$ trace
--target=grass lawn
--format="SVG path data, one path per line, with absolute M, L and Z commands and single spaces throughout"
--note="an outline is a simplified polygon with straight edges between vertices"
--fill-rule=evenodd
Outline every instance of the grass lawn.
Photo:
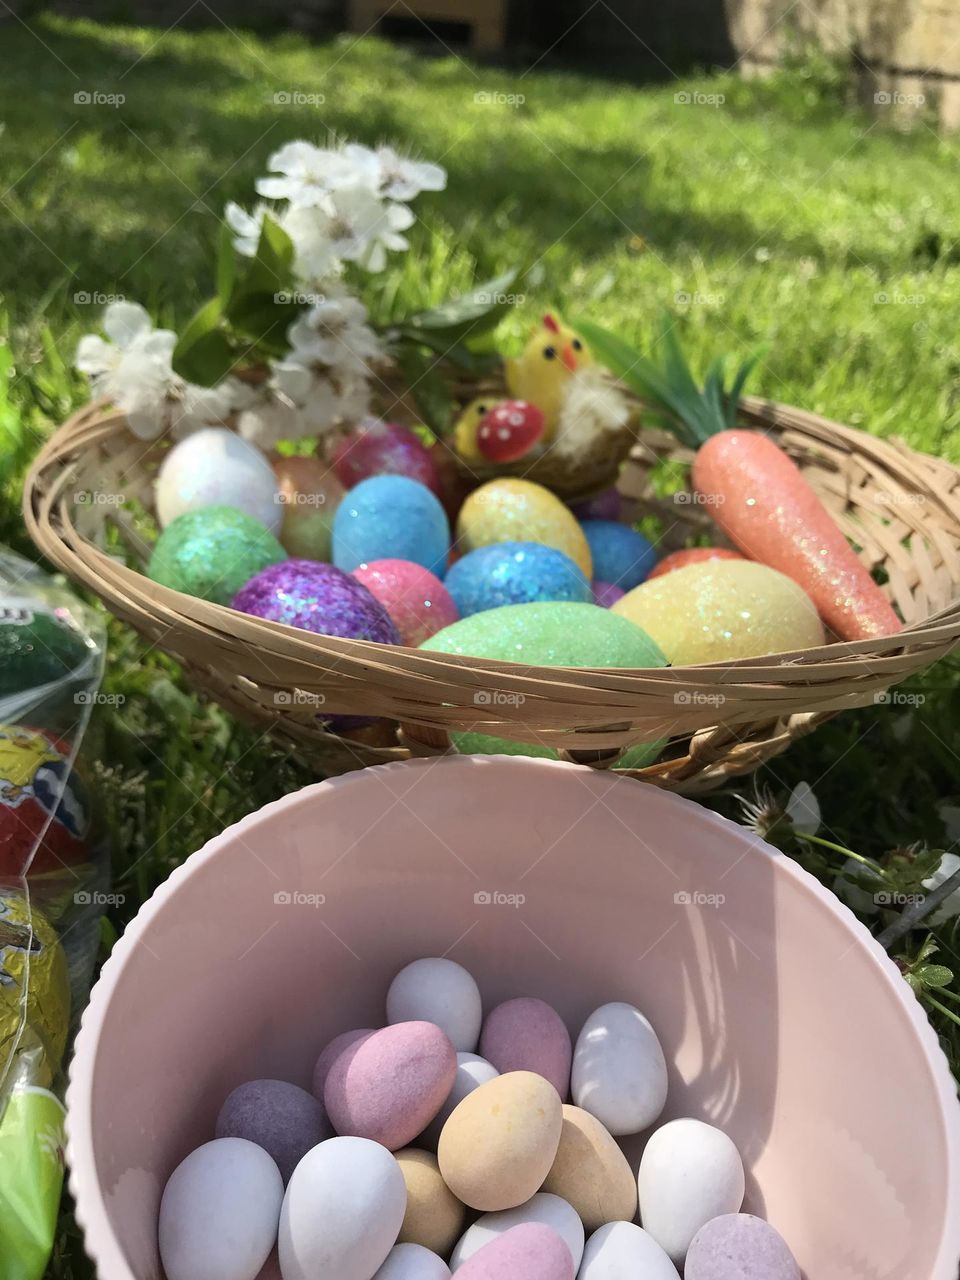
M 210 290 L 217 219 L 228 198 L 248 205 L 268 154 L 286 140 L 336 131 L 366 142 L 395 138 L 449 168 L 449 191 L 419 200 L 413 250 L 386 273 L 371 296 L 374 315 L 398 303 L 435 301 L 517 262 L 529 265 L 525 300 L 501 327 L 503 343 L 514 344 L 546 305 L 596 319 L 642 345 L 652 338 L 662 304 L 676 313 L 695 358 L 765 344 L 755 390 L 960 461 L 960 212 L 955 195 L 959 143 L 922 126 L 909 137 L 844 107 L 842 88 L 828 68 L 799 67 L 762 84 L 724 76 L 646 86 L 537 69 L 524 73 L 470 64 L 453 55 L 427 59 L 374 40 L 309 46 L 292 36 L 268 40 L 222 29 L 194 35 L 39 18 L 3 26 L 5 70 L 0 86 L 0 223 L 4 228 L 0 272 L 0 368 L 10 375 L 0 383 L 0 538 L 29 553 L 18 515 L 19 478 L 41 439 L 85 394 L 69 367 L 79 334 L 96 328 L 100 299 L 118 294 L 143 303 L 163 321 L 180 325 Z M 116 876 L 126 902 L 111 915 L 104 946 L 169 870 L 227 822 L 309 779 L 305 768 L 192 696 L 172 664 L 114 623 L 108 690 L 126 701 L 99 711 L 90 740 L 117 840 Z M 763 771 L 758 781 L 780 797 L 805 778 L 820 798 L 828 840 L 899 866 L 907 884 L 913 843 L 948 846 L 940 802 L 960 803 L 960 734 L 954 669 L 943 663 L 910 687 L 917 699 L 842 716 Z M 960 1071 L 960 981 L 924 995 Z M 780 829 L 773 835 L 829 882 L 844 860 L 842 852 L 801 844 Z M 89 1274 L 67 1218 L 51 1273 L 62 1279 Z M 960 970 L 957 929 L 937 932 L 941 962 Z M 910 971 L 926 936 L 922 931 L 897 944 L 898 959 Z M 736 817 L 750 781 L 710 802 Z

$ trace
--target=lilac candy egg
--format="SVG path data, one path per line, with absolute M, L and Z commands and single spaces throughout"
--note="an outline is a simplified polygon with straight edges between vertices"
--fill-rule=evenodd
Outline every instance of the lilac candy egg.
M 722 1215 L 706 1223 L 694 1236 L 686 1256 L 684 1274 L 685 1280 L 801 1280 L 800 1269 L 785 1241 L 775 1229 L 763 1220 L 753 1215 L 739 1213 Z
M 435 1253 L 420 1245 L 413 1243 L 401 1243 L 394 1246 L 383 1265 L 376 1273 L 372 1280 L 449 1280 L 451 1273 L 445 1262 Z
M 364 586 L 344 572 L 330 565 L 301 559 L 291 559 L 264 569 L 241 588 L 232 601 L 232 608 L 263 618 L 326 635 L 395 644 L 400 642 L 399 633 L 386 611 Z
M 581 527 L 591 550 L 594 579 L 611 583 L 627 591 L 643 582 L 655 564 L 657 557 L 655 549 L 648 539 L 627 525 L 613 520 L 583 520 Z
M 571 510 L 579 520 L 601 520 L 616 521 L 620 519 L 622 508 L 622 500 L 619 491 L 615 488 L 610 488 L 582 502 L 571 505 Z
M 302 1157 L 314 1146 L 334 1135 L 322 1106 L 313 1095 L 293 1084 L 281 1080 L 265 1079 L 246 1082 L 233 1090 L 226 1099 L 217 1118 L 215 1138 L 243 1138 L 260 1146 L 275 1160 L 285 1184 Z
M 448 569 L 445 584 L 463 617 L 505 605 L 560 601 L 590 603 L 592 598 L 589 584 L 581 568 L 560 550 L 535 542 L 507 541 L 483 546 L 467 553 Z
M 323 1097 L 326 1109 L 337 1134 L 368 1138 L 394 1151 L 410 1144 L 437 1114 L 451 1090 L 457 1070 L 456 1051 L 446 1034 L 436 1025 L 421 1021 L 393 1024 L 355 1042 L 337 1057 L 327 1076 Z
M 569 1090 L 572 1056 L 572 1047 L 569 1033 L 563 1021 L 552 1007 L 540 999 L 521 997 L 504 1002 L 491 1011 L 484 1024 L 478 1052 L 502 1074 L 515 1071 L 528 1071 L 541 1075 L 554 1085 L 562 1101 L 566 1100 Z
M 377 475 L 365 480 L 349 491 L 337 510 L 333 530 L 333 562 L 339 568 L 348 572 L 363 564 L 389 558 L 413 561 L 439 577 L 445 572 L 450 543 L 449 521 L 441 504 L 429 488 L 407 477 L 395 475 Z
M 574 1280 L 574 1266 L 569 1247 L 556 1231 L 542 1223 L 525 1223 L 510 1229 L 483 1247 L 455 1271 L 459 1280 Z
M 323 1050 L 319 1056 L 315 1065 L 312 1080 L 312 1090 L 316 1098 L 322 1101 L 327 1076 L 338 1056 L 359 1039 L 374 1034 L 372 1028 L 350 1030 L 342 1033 L 333 1039 Z
M 609 608 L 625 595 L 625 591 L 620 587 L 612 583 L 599 580 L 595 580 L 592 585 L 593 599 L 596 605 L 603 608 Z

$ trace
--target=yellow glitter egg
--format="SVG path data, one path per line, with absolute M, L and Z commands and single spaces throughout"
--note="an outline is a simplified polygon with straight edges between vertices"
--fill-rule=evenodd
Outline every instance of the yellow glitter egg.
M 533 542 L 552 547 L 564 553 L 581 568 L 588 580 L 592 578 L 592 561 L 590 548 L 579 524 L 568 508 L 553 494 L 543 486 L 521 479 L 504 478 L 495 480 L 481 486 L 468 496 L 461 509 L 457 525 L 458 550 L 462 555 L 479 547 L 507 541 Z
M 56 1070 L 64 1051 L 69 1021 L 70 999 L 66 959 L 56 933 L 45 917 L 16 890 L 0 890 L 0 1061 L 5 1061 L 15 1045 L 22 1049 L 40 1042 L 47 1060 Z
M 616 602 L 612 609 L 638 625 L 660 646 L 673 666 L 704 664 L 813 647 L 824 643 L 824 631 L 813 603 L 799 586 L 780 572 L 750 561 L 713 560 L 688 566 L 639 585 Z

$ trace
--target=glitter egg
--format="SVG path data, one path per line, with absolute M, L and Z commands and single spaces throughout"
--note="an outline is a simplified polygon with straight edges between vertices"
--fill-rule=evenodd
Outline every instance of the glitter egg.
M 448 570 L 445 583 L 462 617 L 507 605 L 549 601 L 566 601 L 588 603 L 593 599 L 590 586 L 581 569 L 567 556 L 554 548 L 531 542 L 503 542 L 481 547 L 466 554 Z
M 345 490 L 333 471 L 317 457 L 304 456 L 277 457 L 271 461 L 279 491 L 283 522 L 278 537 L 290 556 L 315 560 L 329 560 L 331 553 L 333 520 Z
M 618 668 L 659 668 L 668 664 L 658 645 L 635 624 L 593 604 L 549 602 L 506 606 L 474 614 L 441 631 L 421 646 L 423 650 L 547 666 Z M 453 744 L 462 753 L 525 755 L 556 759 L 558 752 L 547 744 L 533 745 L 474 731 L 451 733 Z M 474 698 L 480 722 L 485 708 L 495 715 L 504 707 L 517 705 L 517 696 L 508 690 L 491 687 L 477 691 Z
M 362 564 L 389 558 L 408 560 L 421 565 L 439 576 L 444 572 L 450 544 L 450 532 L 447 517 L 437 497 L 425 486 L 406 477 L 395 475 L 380 475 L 365 480 L 349 491 L 336 513 L 333 532 L 333 563 L 347 573 Z
M 684 568 L 692 564 L 707 562 L 713 560 L 741 560 L 746 559 L 739 553 L 725 548 L 715 547 L 697 547 L 678 550 L 666 556 L 656 564 L 647 576 L 648 581 L 680 568 Z
M 617 488 L 610 488 L 590 498 L 578 503 L 571 504 L 571 510 L 580 521 L 589 520 L 606 520 L 615 521 L 620 519 L 622 508 L 622 498 Z
M 631 590 L 611 610 L 641 626 L 658 643 L 674 666 L 708 663 L 815 647 L 825 642 L 823 628 L 811 599 L 790 579 L 776 571 L 750 561 L 714 560 L 677 570 Z
M 274 535 L 252 516 L 230 506 L 211 506 L 176 517 L 161 534 L 156 543 L 147 568 L 148 577 L 160 584 L 199 598 L 227 605 L 242 585 L 267 566 L 286 560 L 286 552 Z
M 625 595 L 624 589 L 612 583 L 594 579 L 592 586 L 593 599 L 595 604 L 603 608 L 609 608 Z
M 481 486 L 468 496 L 461 509 L 457 525 L 458 542 L 462 553 L 487 545 L 511 541 L 534 542 L 550 546 L 564 553 L 578 565 L 588 580 L 592 577 L 592 560 L 588 543 L 579 525 L 568 508 L 552 493 L 542 486 L 522 479 L 504 478 L 491 481 Z
M 642 535 L 626 525 L 615 521 L 595 519 L 583 521 L 581 527 L 591 550 L 594 575 L 598 580 L 616 585 L 627 591 L 643 582 L 656 561 L 656 553 L 652 544 Z
M 404 476 L 424 485 L 440 497 L 441 491 L 440 476 L 432 453 L 413 431 L 403 425 L 383 421 L 376 418 L 367 418 L 353 432 L 338 443 L 333 456 L 333 466 L 339 480 L 348 490 L 372 476 L 385 475 Z
M 460 615 L 453 599 L 444 584 L 428 570 L 413 562 L 396 559 L 385 559 L 361 565 L 350 575 L 364 585 L 385 608 L 398 629 L 403 644 L 417 646 L 440 630 L 458 620 Z
M 331 565 L 299 559 L 291 559 L 264 569 L 239 589 L 232 602 L 232 608 L 264 619 L 302 628 L 320 634 L 394 644 L 400 643 L 399 633 L 382 604 L 356 579 Z
M 257 519 L 273 533 L 279 532 L 283 516 L 276 479 L 268 460 L 257 448 L 226 428 L 206 428 L 185 438 L 168 453 L 161 466 L 156 480 L 155 501 L 159 523 L 165 527 L 182 514 L 215 505 L 233 507 Z

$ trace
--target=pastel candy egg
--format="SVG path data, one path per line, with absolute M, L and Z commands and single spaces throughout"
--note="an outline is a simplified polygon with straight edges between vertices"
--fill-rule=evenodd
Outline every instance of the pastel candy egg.
M 578 523 L 570 511 L 557 497 L 544 487 L 527 480 L 504 478 L 491 481 L 481 486 L 468 496 L 461 509 L 457 525 L 458 542 L 463 553 L 494 543 L 517 541 L 541 543 L 561 551 L 577 564 L 588 580 L 592 577 L 592 562 L 588 543 Z
M 372 1280 L 449 1280 L 450 1271 L 443 1259 L 427 1249 L 413 1243 L 400 1243 L 392 1249 L 383 1265 L 376 1273 Z
M 255 1280 L 275 1245 L 283 1195 L 283 1181 L 274 1161 L 258 1144 L 232 1137 L 210 1141 L 189 1154 L 168 1179 L 160 1204 L 158 1234 L 160 1254 L 167 1280 Z
M 333 464 L 338 478 L 346 488 L 350 489 L 369 477 L 388 474 L 404 476 L 426 486 L 440 496 L 440 481 L 433 454 L 413 431 L 401 424 L 386 422 L 376 418 L 368 418 L 338 444 L 333 454 Z
M 336 510 L 346 491 L 333 472 L 316 456 L 273 457 L 272 466 L 278 487 L 283 521 L 279 533 L 280 541 L 291 556 L 320 561 L 330 560 L 333 522 Z
M 614 1139 L 594 1116 L 574 1106 L 564 1105 L 561 1138 L 553 1165 L 543 1185 L 545 1190 L 560 1196 L 571 1205 L 580 1217 L 587 1233 L 613 1220 L 631 1221 L 637 1213 L 637 1184 L 627 1159 Z
M 180 515 L 214 505 L 234 507 L 255 518 L 275 534 L 280 531 L 283 514 L 277 482 L 267 458 L 254 446 L 228 429 L 211 427 L 198 431 L 178 443 L 165 457 L 156 479 L 155 502 L 159 523 L 165 527 Z
M 638 1176 L 640 1219 L 647 1232 L 653 1236 L 677 1266 L 681 1265 L 693 1237 L 710 1220 L 721 1215 L 738 1213 L 744 1194 L 744 1171 L 739 1153 L 730 1138 L 719 1129 L 696 1119 L 684 1118 L 671 1121 L 655 1131 L 647 1142 L 640 1164 Z
M 373 1034 L 373 1028 L 347 1030 L 333 1039 L 323 1050 L 319 1056 L 315 1065 L 312 1080 L 312 1091 L 316 1097 L 322 1101 L 327 1076 L 337 1057 L 351 1045 L 361 1038 Z
M 232 608 L 263 618 L 322 634 L 394 644 L 399 643 L 399 635 L 387 612 L 362 584 L 333 566 L 304 560 L 289 560 L 260 572 L 238 591 L 232 602 Z
M 450 532 L 446 513 L 436 496 L 425 486 L 403 476 L 393 475 L 378 475 L 365 480 L 349 491 L 336 513 L 333 532 L 333 562 L 341 570 L 352 571 L 362 564 L 389 558 L 408 560 L 423 566 L 439 577 L 444 572 L 450 543 Z
M 471 1092 L 481 1084 L 497 1077 L 499 1073 L 495 1067 L 484 1059 L 472 1053 L 457 1052 L 457 1070 L 450 1093 L 437 1115 L 420 1137 L 421 1144 L 436 1149 L 443 1126 L 455 1107 Z
M 715 1218 L 699 1229 L 687 1251 L 684 1272 L 685 1280 L 801 1280 L 800 1269 L 785 1241 L 773 1227 L 761 1219 L 749 1214 L 726 1214 Z
M 471 1052 L 476 1048 L 482 1020 L 482 1001 L 476 982 L 465 968 L 446 958 L 433 957 L 416 960 L 404 967 L 392 981 L 386 999 L 387 1021 L 392 1024 L 419 1020 L 434 1023 L 446 1033 L 456 1050 Z
M 226 1099 L 217 1118 L 215 1132 L 217 1138 L 233 1137 L 246 1139 L 259 1145 L 274 1159 L 286 1184 L 301 1157 L 311 1148 L 333 1134 L 321 1105 L 313 1095 L 295 1085 L 284 1081 L 266 1079 L 246 1082 L 233 1090 Z
M 772 569 L 748 561 L 714 560 L 685 567 L 636 587 L 613 606 L 613 612 L 633 621 L 654 639 L 674 666 L 709 663 L 819 646 L 824 642 L 823 628 L 811 599 L 791 579 Z
M 286 552 L 274 535 L 259 521 L 242 511 L 229 506 L 210 506 L 201 510 L 188 512 L 176 518 L 163 530 L 154 546 L 146 573 L 153 581 L 195 597 L 221 604 L 229 604 L 238 590 L 251 578 L 264 569 L 287 560 Z
M 446 1034 L 430 1022 L 414 1021 L 387 1027 L 355 1041 L 338 1056 L 329 1071 L 324 1088 L 324 1102 L 328 1116 L 338 1134 L 366 1137 L 394 1151 L 409 1145 L 434 1117 L 449 1093 L 456 1073 L 456 1053 Z
M 518 1071 L 533 1071 L 550 1081 L 562 1100 L 569 1092 L 572 1049 L 569 1033 L 561 1018 L 550 1005 L 536 998 L 522 997 L 504 1002 L 491 1011 L 484 1023 L 480 1043 L 480 1053 L 502 1073 Z
M 549 1227 L 538 1222 L 528 1222 L 513 1227 L 487 1244 L 456 1271 L 461 1280 L 574 1280 L 574 1267 L 569 1248 L 560 1235 Z
M 571 1254 L 575 1271 L 579 1267 L 584 1248 L 584 1226 L 572 1206 L 557 1195 L 539 1192 L 529 1200 L 513 1209 L 483 1215 L 467 1229 L 454 1248 L 450 1258 L 450 1267 L 454 1273 L 483 1247 L 509 1230 L 521 1224 L 535 1222 L 550 1227 L 564 1240 Z
M 559 1095 L 550 1083 L 535 1073 L 520 1071 L 497 1077 L 473 1090 L 453 1111 L 442 1130 L 438 1150 L 439 1167 L 446 1184 L 463 1203 L 484 1212 L 513 1208 L 527 1200 L 541 1188 L 556 1155 L 562 1126 L 562 1109 Z
M 574 1051 L 571 1082 L 572 1096 L 577 1105 L 596 1117 L 610 1134 L 617 1136 L 637 1133 L 647 1128 L 657 1120 L 666 1102 L 668 1081 L 665 1058 L 655 1031 L 647 1018 L 634 1006 L 621 1002 L 614 1002 L 598 1008 L 588 1017 L 579 1034 Z
M 407 1206 L 404 1178 L 394 1157 L 381 1145 L 367 1139 L 349 1136 L 332 1138 L 309 1151 L 296 1168 L 284 1196 L 279 1229 L 279 1259 L 284 1280 L 315 1280 L 322 1275 L 340 1280 L 372 1280 L 396 1242 Z
M 400 1242 L 418 1244 L 446 1257 L 463 1229 L 466 1211 L 464 1206 L 447 1187 L 441 1176 L 436 1156 L 426 1151 L 410 1147 L 397 1153 L 396 1158 L 405 1182 L 407 1191 L 407 1207 L 399 1238 Z
M 587 1242 L 577 1280 L 641 1280 L 679 1280 L 678 1272 L 672 1261 L 650 1234 L 633 1223 L 618 1221 L 603 1226 L 593 1233 Z
M 445 584 L 463 617 L 485 610 L 539 601 L 564 601 L 589 602 L 593 599 L 590 584 L 579 567 L 564 553 L 539 543 L 506 541 L 478 548 L 466 554 L 449 569 Z
M 583 521 L 581 527 L 591 550 L 594 577 L 628 590 L 642 583 L 656 562 L 656 551 L 648 539 L 627 525 L 615 520 L 592 519 Z
M 623 588 L 612 583 L 596 579 L 592 584 L 593 601 L 596 605 L 603 608 L 609 608 L 626 594 Z
M 648 576 L 649 580 L 690 565 L 720 559 L 739 560 L 746 559 L 741 554 L 730 549 L 715 547 L 698 547 L 678 550 L 667 555 L 657 563 Z
M 440 630 L 458 620 L 460 613 L 451 595 L 440 579 L 419 564 L 403 560 L 385 559 L 358 566 L 351 575 L 364 585 L 385 608 L 399 631 L 402 643 L 416 647 Z

